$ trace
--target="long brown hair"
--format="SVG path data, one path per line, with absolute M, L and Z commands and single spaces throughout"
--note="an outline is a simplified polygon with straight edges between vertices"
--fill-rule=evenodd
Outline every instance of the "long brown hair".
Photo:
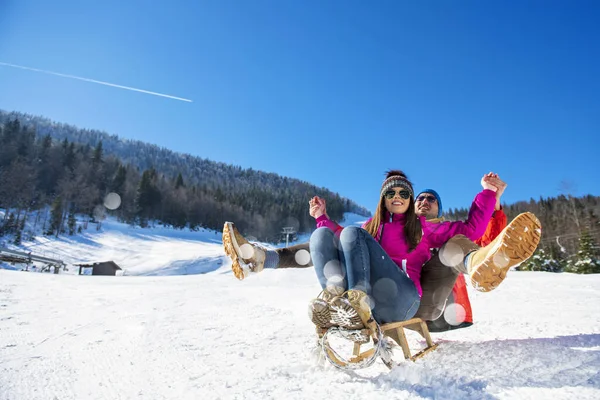
M 404 233 L 408 241 L 410 250 L 413 250 L 419 243 L 422 237 L 422 228 L 421 223 L 415 212 L 414 196 L 411 194 L 409 201 L 409 206 L 406 212 L 406 221 L 404 229 Z M 379 229 L 386 217 L 386 210 L 384 196 L 382 195 L 376 209 L 375 214 L 371 220 L 365 225 L 365 229 L 375 238 Z M 410 185 L 411 191 L 413 194 L 412 184 L 402 170 L 390 170 L 386 172 L 386 180 L 391 177 L 399 177 Z

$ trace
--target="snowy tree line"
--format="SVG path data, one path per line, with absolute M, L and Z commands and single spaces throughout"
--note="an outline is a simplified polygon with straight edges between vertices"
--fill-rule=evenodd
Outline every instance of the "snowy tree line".
M 313 230 L 314 221 L 308 214 L 306 203 L 314 193 L 327 199 L 329 216 L 337 220 L 347 211 L 368 216 L 368 211 L 353 202 L 327 190 L 302 181 L 182 154 L 137 141 L 123 140 L 99 131 L 87 130 L 20 113 L 7 113 L 0 110 L 0 209 L 9 210 L 0 222 L 0 235 L 11 234 L 17 244 L 21 242 L 26 220 L 34 222 L 28 236 L 40 229 L 46 234 L 74 234 L 88 223 L 78 224 L 75 215 L 88 215 L 90 221 L 97 222 L 108 212 L 126 222 L 144 227 L 151 223 L 160 223 L 178 228 L 206 228 L 220 230 L 225 220 L 233 220 L 243 233 L 264 241 L 277 241 L 282 226 L 294 226 L 300 233 Z M 535 255 L 519 268 L 536 270 L 585 272 L 599 272 L 600 214 L 600 198 L 590 195 L 579 197 L 562 194 L 555 198 L 543 198 L 503 206 L 509 220 L 524 211 L 532 211 L 542 222 L 542 241 Z M 102 205 L 106 193 L 118 193 L 122 200 L 119 208 L 111 212 Z M 449 209 L 444 215 L 449 220 L 466 219 L 469 209 Z
M 548 250 L 541 246 L 532 257 L 517 268 L 520 270 L 558 272 L 569 272 L 585 274 L 596 273 L 600 273 L 600 252 L 596 243 L 588 231 L 584 231 L 579 239 L 579 246 L 575 254 L 568 254 L 564 248 L 558 249 L 554 246 L 550 246 Z
M 26 218 L 35 213 L 35 225 L 41 224 L 46 234 L 74 233 L 75 215 L 87 215 L 93 222 L 108 211 L 123 221 L 144 227 L 151 223 L 159 223 L 179 228 L 220 230 L 226 220 L 233 220 L 241 231 L 260 240 L 276 241 L 283 226 L 292 226 L 300 232 L 308 232 L 314 228 L 314 220 L 309 216 L 307 204 L 311 195 L 320 195 L 328 200 L 328 215 L 339 220 L 346 211 L 368 216 L 368 210 L 330 191 L 299 180 L 207 160 L 175 152 L 137 141 L 125 141 L 101 132 L 85 130 L 18 113 L 0 112 L 0 207 L 8 211 L 1 223 L 0 234 L 20 232 Z M 121 198 L 121 206 L 112 212 L 102 207 L 104 197 L 109 193 L 117 193 Z M 52 213 L 44 213 L 50 205 Z

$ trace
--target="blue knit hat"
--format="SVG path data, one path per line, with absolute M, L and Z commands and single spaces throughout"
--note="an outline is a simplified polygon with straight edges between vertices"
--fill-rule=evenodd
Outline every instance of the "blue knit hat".
M 437 217 L 439 218 L 441 217 L 443 212 L 442 207 L 441 197 L 439 195 L 435 190 L 431 189 L 424 189 L 414 198 L 416 199 L 420 194 L 424 193 L 428 193 L 434 195 L 437 201 L 438 205 L 438 213 Z

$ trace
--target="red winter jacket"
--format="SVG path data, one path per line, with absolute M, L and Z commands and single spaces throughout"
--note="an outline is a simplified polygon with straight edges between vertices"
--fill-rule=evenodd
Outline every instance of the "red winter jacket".
M 502 208 L 494 212 L 484 234 L 478 239 L 474 242 L 481 247 L 484 247 L 491 243 L 502 231 L 506 227 L 507 223 L 507 218 Z

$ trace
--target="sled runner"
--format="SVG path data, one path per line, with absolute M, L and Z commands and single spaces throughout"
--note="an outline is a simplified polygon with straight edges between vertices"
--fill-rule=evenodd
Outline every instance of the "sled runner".
M 392 346 L 390 339 L 397 343 L 401 348 L 405 359 L 414 361 L 437 348 L 438 344 L 432 342 L 426 322 L 419 318 L 413 318 L 409 320 L 389 323 L 377 327 L 377 332 L 374 336 L 368 329 L 350 330 L 338 327 L 331 327 L 324 333 L 320 343 L 325 357 L 334 366 L 341 369 L 357 369 L 369 367 L 375 362 L 377 358 L 381 358 L 384 364 L 390 369 L 399 364 L 392 359 Z M 404 328 L 408 328 L 417 332 L 425 339 L 427 346 L 413 355 L 407 341 Z M 353 348 L 351 356 L 345 356 L 338 350 L 334 349 L 332 342 L 334 338 L 338 339 L 338 343 L 342 342 L 341 346 L 347 346 L 349 342 L 353 342 Z M 387 341 L 384 336 L 390 337 Z

